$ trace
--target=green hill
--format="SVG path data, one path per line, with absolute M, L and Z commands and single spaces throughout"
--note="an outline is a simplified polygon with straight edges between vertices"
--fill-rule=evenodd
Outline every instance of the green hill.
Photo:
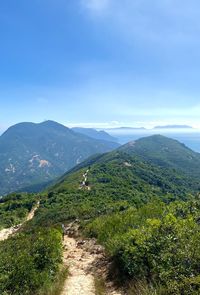
M 0 172 L 1 176 L 0 183 L 0 195 L 2 195 L 14 191 L 22 190 L 25 186 L 29 192 L 31 189 L 37 190 L 56 177 L 60 176 L 65 172 L 88 157 L 94 154 L 107 152 L 119 146 L 117 143 L 94 139 L 82 134 L 77 133 L 62 125 L 52 121 L 47 121 L 39 124 L 29 123 L 20 123 L 9 128 L 0 138 Z
M 78 218 L 80 222 L 82 231 L 86 236 L 96 238 L 100 244 L 104 245 L 107 253 L 118 269 L 121 279 L 132 281 L 130 294 L 199 294 L 200 289 L 199 280 L 199 269 L 198 265 L 199 257 L 199 246 L 200 229 L 199 225 L 200 203 L 198 195 L 200 188 L 200 178 L 196 166 L 200 156 L 176 141 L 160 136 L 151 136 L 126 145 L 112 152 L 94 157 L 87 160 L 74 168 L 62 177 L 56 185 L 50 188 L 46 193 L 34 222 L 34 226 L 42 225 L 46 227 L 58 226 L 62 223 L 67 223 Z M 192 197 L 193 193 L 198 197 Z M 83 184 L 86 174 L 87 178 Z
M 167 203 L 174 200 L 184 200 L 188 199 L 189 195 L 197 193 L 200 189 L 200 178 L 198 172 L 194 170 L 199 168 L 197 164 L 199 160 L 199 154 L 195 153 L 176 141 L 162 136 L 152 136 L 152 137 L 141 139 L 133 143 L 130 143 L 111 152 L 105 154 L 92 157 L 77 166 L 67 173 L 52 187 L 48 189 L 48 197 L 44 202 L 44 206 L 41 210 L 41 218 L 47 223 L 52 222 L 55 218 L 58 222 L 72 218 L 81 218 L 86 219 L 91 218 L 117 210 L 121 207 L 126 208 L 130 206 L 134 206 L 138 207 L 145 203 L 158 198 Z M 83 176 L 88 169 L 86 185 L 82 186 Z M 45 216 L 45 212 L 48 212 L 48 216 Z M 186 163 L 189 171 L 186 169 Z
M 170 168 L 178 170 L 190 176 L 199 178 L 200 172 L 200 154 L 193 151 L 187 147 L 183 144 L 176 140 L 171 139 L 161 135 L 155 135 L 140 139 L 134 142 L 131 142 L 121 147 L 120 150 L 132 156 L 135 155 L 148 162 L 154 164 L 163 168 Z
M 118 271 L 122 283 L 129 283 L 130 288 L 128 294 L 155 294 L 168 295 L 173 294 L 196 295 L 200 293 L 199 273 L 200 254 L 199 250 L 200 228 L 199 224 L 200 208 L 200 200 L 198 194 L 200 186 L 200 179 L 196 165 L 199 160 L 199 155 L 178 142 L 161 136 L 153 136 L 130 143 L 111 152 L 101 155 L 94 156 L 81 163 L 62 176 L 55 185 L 49 188 L 40 195 L 40 206 L 33 220 L 15 237 L 0 244 L 0 279 L 2 283 L 0 289 L 2 293 L 27 294 L 34 287 L 36 295 L 41 288 L 48 287 L 56 284 L 56 278 L 60 272 L 61 252 L 61 237 L 59 233 L 62 223 L 66 224 L 77 219 L 80 225 L 81 235 L 91 238 L 95 238 L 106 248 L 106 253 Z M 12 208 L 13 224 L 22 218 L 33 200 L 33 195 L 29 201 L 29 195 L 11 195 L 1 200 L 0 205 L 2 221 L 1 225 L 10 225 L 9 220 L 12 216 L 7 212 L 7 208 Z M 31 259 L 31 269 L 27 269 L 27 259 Z M 33 272 L 35 280 L 29 280 Z M 24 281 L 27 289 L 24 290 Z

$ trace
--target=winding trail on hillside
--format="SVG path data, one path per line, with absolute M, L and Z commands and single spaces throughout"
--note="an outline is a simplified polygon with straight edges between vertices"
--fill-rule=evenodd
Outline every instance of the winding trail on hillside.
M 65 235 L 63 243 L 64 249 L 64 265 L 69 268 L 69 275 L 66 281 L 61 295 L 93 295 L 97 294 L 95 290 L 95 278 L 99 277 L 105 279 L 105 292 L 102 294 L 109 295 L 126 295 L 121 291 L 116 289 L 116 288 L 112 282 L 106 281 L 108 271 L 108 267 L 109 263 L 105 255 L 102 247 L 96 244 L 95 240 L 93 239 L 88 240 L 78 239 L 68 235 Z
M 91 190 L 90 186 L 87 184 L 88 178 L 89 169 L 87 169 L 87 171 L 82 175 L 83 179 L 80 185 L 79 184 L 79 189 L 87 188 L 85 189 L 90 190 Z
M 105 254 L 105 252 L 102 246 L 96 244 L 95 239 L 84 239 L 80 238 L 78 227 L 79 229 L 78 221 L 74 221 L 65 228 L 65 233 L 63 243 L 64 250 L 63 255 L 64 264 L 69 270 L 69 275 L 64 285 L 61 295 L 92 295 L 101 294 L 96 292 L 95 287 L 95 283 L 100 278 L 104 283 L 104 293 L 101 292 L 102 295 L 126 295 L 123 291 L 118 289 L 113 282 L 108 280 L 109 268 L 110 264 L 111 264 Z M 82 175 L 83 179 L 79 185 L 79 189 L 83 189 L 92 190 L 88 184 L 88 174 L 91 169 L 87 169 L 85 173 Z
M 8 239 L 10 235 L 12 235 L 18 231 L 22 226 L 24 223 L 30 220 L 34 217 L 36 211 L 39 207 L 40 203 L 39 200 L 37 203 L 31 210 L 28 214 L 25 221 L 22 223 L 9 228 L 4 229 L 0 231 L 0 241 L 2 241 Z

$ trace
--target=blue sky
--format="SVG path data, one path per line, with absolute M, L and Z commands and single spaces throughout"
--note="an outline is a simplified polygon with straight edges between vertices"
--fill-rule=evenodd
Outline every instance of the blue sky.
M 39 122 L 48 119 L 55 120 L 69 126 L 76 125 L 100 127 L 119 126 L 124 125 L 149 127 L 160 124 L 188 124 L 200 127 L 200 4 L 198 0 L 72 0 L 19 0 L 15 1 L 5 0 L 0 2 L 0 131 L 4 130 L 9 126 L 18 122 L 27 121 Z

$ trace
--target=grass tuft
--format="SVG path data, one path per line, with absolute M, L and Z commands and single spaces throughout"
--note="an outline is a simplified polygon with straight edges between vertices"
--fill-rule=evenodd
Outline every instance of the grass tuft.
M 42 290 L 41 289 L 37 295 L 60 295 L 63 289 L 65 281 L 67 278 L 68 274 L 68 270 L 67 268 L 63 268 L 58 274 L 51 286 L 45 286 Z

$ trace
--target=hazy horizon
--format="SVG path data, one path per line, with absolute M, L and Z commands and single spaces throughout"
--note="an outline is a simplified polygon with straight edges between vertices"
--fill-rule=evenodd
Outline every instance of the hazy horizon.
M 178 132 L 182 133 L 199 132 L 200 132 L 200 128 L 196 128 L 195 126 L 187 125 L 183 125 L 187 128 L 184 128 L 182 124 L 171 124 L 156 125 L 146 124 L 139 126 L 137 126 L 133 123 L 122 125 L 119 123 L 115 122 L 111 122 L 111 124 L 103 123 L 100 124 L 84 123 L 65 124 L 65 123 L 53 120 L 49 119 L 51 120 L 44 120 L 40 122 L 28 121 L 21 121 L 9 126 L 1 126 L 0 133 L 0 135 L 4 133 L 7 129 L 15 125 L 22 123 L 32 123 L 39 124 L 46 121 L 54 121 L 65 126 L 69 128 L 76 128 L 74 127 L 83 128 L 89 128 L 99 130 L 104 130 L 108 132 L 115 133 L 115 132 L 119 133 L 119 132 L 123 134 L 124 133 L 128 134 L 129 132 L 132 133 L 140 133 L 144 132 L 153 131 L 157 132 L 161 131 L 161 133 L 169 132 L 174 133 Z M 174 127 L 177 126 L 177 128 Z

